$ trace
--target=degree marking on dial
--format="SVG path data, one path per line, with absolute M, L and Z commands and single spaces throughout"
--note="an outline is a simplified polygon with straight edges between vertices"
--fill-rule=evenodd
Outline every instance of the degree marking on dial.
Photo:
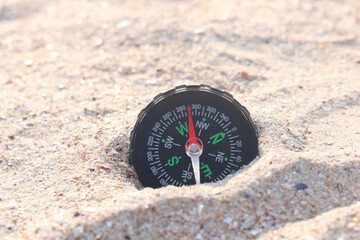
M 172 120 L 169 116 L 167 119 L 168 119 L 168 123 L 167 121 L 168 125 L 172 125 L 170 124 L 174 122 Z M 169 124 L 169 122 L 170 122 L 170 123 Z
M 175 112 L 174 110 L 172 111 L 174 115 L 176 118 L 177 120 L 178 118 L 178 117 Z
M 158 150 L 158 148 L 148 148 L 148 150 Z
M 171 177 L 172 176 L 168 176 L 168 178 L 164 181 L 167 182 L 168 182 L 168 181 Z M 167 175 L 168 175 L 168 174 L 167 173 Z
M 231 152 L 242 152 L 242 150 L 231 150 Z
M 229 162 L 228 165 L 230 165 L 236 168 L 239 167 L 231 162 Z
M 204 105 L 202 111 L 201 115 L 204 116 L 204 113 L 205 107 Z
M 161 136 L 152 132 L 152 135 L 157 136 L 155 137 L 161 138 Z
M 160 162 L 161 161 L 154 161 L 156 162 L 151 162 L 150 165 L 154 165 Z
M 234 136 L 228 139 L 233 139 L 239 137 L 239 135 L 235 135 L 237 136 Z
M 165 170 L 162 174 L 157 177 L 159 179 L 166 173 Z
M 216 120 L 219 113 L 218 111 L 214 118 Z
M 230 122 L 223 127 L 225 128 L 232 123 Z M 226 130 L 227 130 L 227 129 L 226 128 Z
M 162 120 L 159 121 L 165 125 L 166 128 L 167 126 L 168 128 L 167 124 L 165 124 L 166 123 Z

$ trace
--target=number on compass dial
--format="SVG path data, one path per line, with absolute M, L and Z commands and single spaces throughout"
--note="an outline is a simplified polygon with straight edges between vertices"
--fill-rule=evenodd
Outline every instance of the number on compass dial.
M 140 181 L 145 187 L 160 187 L 168 185 L 180 186 L 219 181 L 227 176 L 236 172 L 241 167 L 252 161 L 258 153 L 258 142 L 254 127 L 247 110 L 242 106 L 228 93 L 206 86 L 181 86 L 157 96 L 139 115 L 138 120 L 131 135 L 131 146 L 130 161 L 134 167 Z

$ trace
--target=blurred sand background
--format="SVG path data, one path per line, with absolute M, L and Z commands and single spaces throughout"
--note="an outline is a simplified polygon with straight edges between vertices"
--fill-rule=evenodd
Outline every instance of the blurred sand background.
M 360 239 L 360 2 L 356 0 L 277 0 L 209 1 L 193 0 L 142 1 L 0 0 L 0 239 L 256 239 Z M 261 157 L 229 180 L 212 186 L 170 187 L 155 190 L 141 188 L 128 162 L 129 136 L 138 114 L 156 94 L 182 84 L 206 84 L 229 92 L 250 111 L 259 132 Z M 297 189 L 295 184 L 302 184 L 307 189 Z

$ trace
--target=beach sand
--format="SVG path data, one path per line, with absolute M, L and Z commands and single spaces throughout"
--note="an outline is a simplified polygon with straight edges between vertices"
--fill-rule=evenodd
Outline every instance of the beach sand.
M 94 1 L 1 0 L 0 6 L 0 239 L 257 239 L 360 239 L 360 4 L 359 0 L 219 1 L 159 1 Z M 159 189 L 142 188 L 129 162 L 129 136 L 139 113 L 157 94 L 183 84 L 206 84 L 229 92 L 249 110 L 259 133 L 260 156 L 234 176 L 219 183 L 179 188 L 171 186 Z

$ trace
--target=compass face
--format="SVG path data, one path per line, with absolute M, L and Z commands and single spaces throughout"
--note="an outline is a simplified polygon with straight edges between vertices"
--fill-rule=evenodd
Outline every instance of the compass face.
M 130 159 L 143 186 L 156 188 L 168 185 L 183 186 L 195 184 L 196 170 L 200 173 L 200 183 L 205 183 L 218 181 L 235 172 L 242 166 L 247 164 L 255 158 L 258 152 L 258 143 L 255 130 L 247 110 L 242 106 L 227 93 L 202 85 L 200 86 L 181 86 L 158 96 L 141 112 L 131 136 L 131 150 Z M 198 168 L 193 169 L 194 163 L 194 156 L 199 158 Z M 197 156 L 190 155 L 197 150 Z M 194 143 L 189 147 L 189 141 Z

